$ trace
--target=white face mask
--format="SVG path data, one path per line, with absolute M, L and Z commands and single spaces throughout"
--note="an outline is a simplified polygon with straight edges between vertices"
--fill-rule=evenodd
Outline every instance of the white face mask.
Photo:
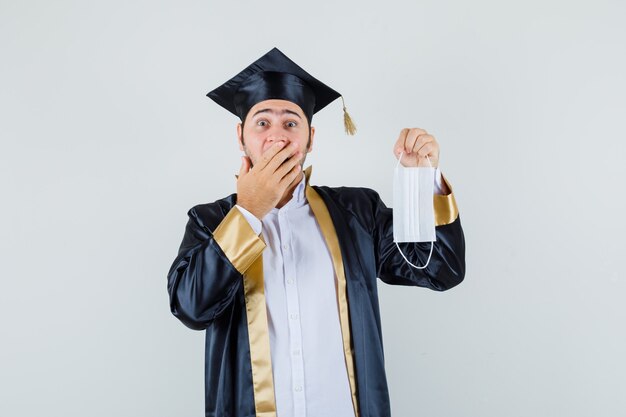
M 399 158 L 394 172 L 393 187 L 393 236 L 399 251 L 407 263 L 415 268 L 422 269 L 426 267 L 430 260 L 436 239 L 433 198 L 434 192 L 435 169 L 427 156 L 430 167 L 405 167 L 401 166 L 402 153 Z M 398 242 L 431 242 L 430 254 L 425 265 L 421 267 L 411 264 L 400 249 Z

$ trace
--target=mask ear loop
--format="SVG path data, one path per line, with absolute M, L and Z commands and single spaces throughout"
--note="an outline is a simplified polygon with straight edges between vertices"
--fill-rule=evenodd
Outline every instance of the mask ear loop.
M 400 248 L 397 241 L 396 243 L 395 241 L 396 246 L 402 257 L 403 257 L 407 264 L 416 269 L 422 269 L 426 268 L 430 261 L 433 251 L 434 246 L 434 242 L 431 241 L 431 246 L 429 255 L 425 265 L 423 266 L 417 266 L 410 262 L 404 254 Z M 397 170 L 401 162 L 401 158 L 402 158 L 404 152 L 402 152 L 399 157 L 398 160 L 397 164 L 395 168 Z M 427 154 L 426 157 L 431 167 L 432 168 L 433 168 L 429 158 Z

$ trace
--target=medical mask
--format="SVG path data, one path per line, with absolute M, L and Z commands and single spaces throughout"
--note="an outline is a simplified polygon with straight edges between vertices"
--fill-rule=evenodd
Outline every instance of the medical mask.
M 394 169 L 393 190 L 393 237 L 397 247 L 406 262 L 413 267 L 419 269 L 426 268 L 431 258 L 436 237 L 433 199 L 434 191 L 435 170 L 427 156 L 430 167 L 401 167 L 402 152 Z M 409 261 L 401 250 L 398 244 L 402 242 L 431 242 L 430 254 L 424 266 L 416 266 Z

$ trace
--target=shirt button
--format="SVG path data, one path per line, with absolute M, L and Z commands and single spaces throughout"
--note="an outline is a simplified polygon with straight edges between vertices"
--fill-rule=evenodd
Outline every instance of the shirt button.
M 302 387 L 301 386 L 297 386 L 296 388 L 295 386 L 295 391 L 299 392 L 302 391 Z
M 289 245 L 285 244 L 283 245 L 283 249 L 287 250 L 289 247 Z
M 295 355 L 299 355 L 300 354 L 300 350 L 294 350 L 293 353 Z
M 288 279 L 287 282 L 289 284 L 293 284 L 294 280 L 293 282 L 293 279 Z
M 298 314 L 292 314 L 289 316 L 293 319 L 297 319 L 298 318 Z

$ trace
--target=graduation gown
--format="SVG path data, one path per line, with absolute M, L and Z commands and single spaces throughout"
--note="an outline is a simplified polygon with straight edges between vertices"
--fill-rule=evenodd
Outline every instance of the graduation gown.
M 191 329 L 206 330 L 205 353 L 205 416 L 210 417 L 276 417 L 267 317 L 264 292 L 262 253 L 266 243 L 255 233 L 236 206 L 236 193 L 212 203 L 196 205 L 188 211 L 188 221 L 180 248 L 168 274 L 168 289 L 171 312 Z M 454 194 L 434 196 L 436 240 L 430 262 L 426 269 L 414 269 L 407 264 L 393 242 L 392 209 L 385 206 L 375 191 L 366 188 L 311 186 L 308 182 L 310 167 L 307 172 L 306 197 L 318 222 L 331 256 L 337 282 L 337 294 L 346 368 L 349 379 L 355 415 L 362 417 L 390 417 L 389 396 L 384 367 L 384 356 L 377 290 L 377 278 L 388 284 L 426 287 L 438 291 L 450 289 L 463 281 L 465 270 L 465 242 Z M 425 263 L 430 250 L 430 243 L 401 243 L 401 248 L 409 260 L 420 265 Z M 453 189 L 444 176 L 447 187 Z

